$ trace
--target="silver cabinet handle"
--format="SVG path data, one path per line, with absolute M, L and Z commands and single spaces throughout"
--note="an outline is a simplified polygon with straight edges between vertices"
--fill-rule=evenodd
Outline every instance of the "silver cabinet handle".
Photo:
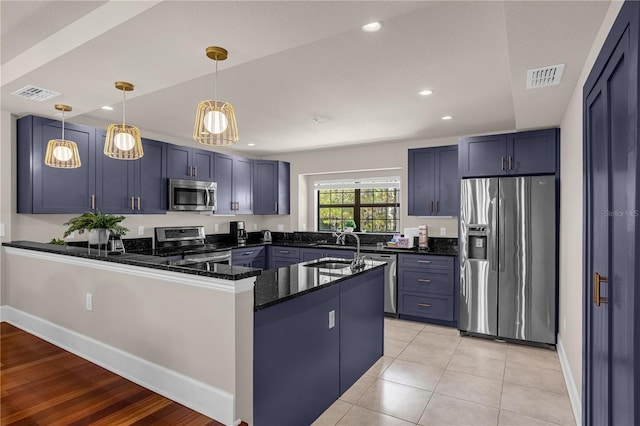
M 505 169 L 505 165 L 504 163 L 505 161 L 504 156 L 502 156 L 501 159 L 501 168 L 504 172 Z
M 194 166 L 193 169 L 194 169 L 194 173 L 193 176 L 197 176 L 197 166 Z
M 288 251 L 282 251 L 281 249 L 280 253 L 283 254 L 287 254 L 290 252 Z
M 429 264 L 432 262 L 428 260 L 418 260 L 418 263 L 422 263 Z
M 251 252 L 245 252 L 244 251 L 243 256 L 247 256 L 253 254 L 253 251 L 249 251 Z
M 131 200 L 131 210 L 135 210 L 134 203 L 134 198 L 132 195 Z
M 91 209 L 95 209 L 95 194 L 92 194 L 91 197 Z
M 418 303 L 417 306 L 420 307 L 431 307 L 431 305 L 430 304 Z
M 421 283 L 431 283 L 431 280 L 429 279 L 418 279 L 417 281 Z
M 139 195 L 137 198 L 137 208 L 139 212 L 141 209 L 141 198 Z

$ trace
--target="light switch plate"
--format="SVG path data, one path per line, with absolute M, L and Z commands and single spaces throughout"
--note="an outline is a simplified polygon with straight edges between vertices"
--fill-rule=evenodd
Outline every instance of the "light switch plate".
M 144 235 L 144 226 L 138 226 L 138 235 L 140 236 Z
M 86 293 L 86 309 L 87 311 L 91 311 L 93 310 L 92 295 L 91 293 Z
M 284 231 L 284 225 L 282 224 L 278 224 L 278 231 Z
M 214 224 L 214 230 L 215 232 L 219 232 L 219 224 L 215 223 L 217 224 Z
M 441 227 L 440 230 L 440 236 L 446 236 L 446 229 L 445 227 Z

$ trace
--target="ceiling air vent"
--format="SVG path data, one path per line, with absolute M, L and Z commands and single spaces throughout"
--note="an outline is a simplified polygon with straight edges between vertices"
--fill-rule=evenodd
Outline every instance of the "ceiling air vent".
M 60 95 L 61 94 L 52 90 L 40 88 L 32 85 L 28 85 L 18 90 L 11 93 L 13 94 L 27 99 L 41 102 L 52 98 Z
M 565 64 L 559 64 L 541 68 L 533 69 L 527 71 L 527 89 L 532 89 L 555 85 L 559 85 L 564 69 Z

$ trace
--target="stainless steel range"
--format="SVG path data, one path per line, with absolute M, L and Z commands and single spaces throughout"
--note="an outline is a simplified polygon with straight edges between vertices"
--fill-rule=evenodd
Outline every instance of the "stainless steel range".
M 155 254 L 158 256 L 167 257 L 173 266 L 191 266 L 207 270 L 215 270 L 214 265 L 221 264 L 230 265 L 231 261 L 231 250 L 227 249 L 221 249 L 218 245 L 205 243 L 206 238 L 204 226 L 184 226 L 180 227 L 155 227 Z

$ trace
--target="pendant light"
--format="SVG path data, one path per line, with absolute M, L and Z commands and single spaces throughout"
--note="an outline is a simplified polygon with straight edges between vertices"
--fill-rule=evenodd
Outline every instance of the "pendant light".
M 75 142 L 69 140 L 65 140 L 64 129 L 64 113 L 72 110 L 71 106 L 60 104 L 55 104 L 55 109 L 62 112 L 62 135 L 61 139 L 53 139 L 48 141 L 45 157 L 45 165 L 56 168 L 77 168 L 82 167 L 77 145 Z
M 227 49 L 215 46 L 211 46 L 206 49 L 206 56 L 215 61 L 216 65 L 215 71 L 214 100 L 204 100 L 199 103 L 196 114 L 193 137 L 197 142 L 207 145 L 222 146 L 235 144 L 239 139 L 234 109 L 232 105 L 225 101 L 217 99 L 218 65 L 218 61 L 226 60 L 228 55 Z
M 130 125 L 126 125 L 125 120 L 125 110 L 126 92 L 134 89 L 133 84 L 126 82 L 118 81 L 114 83 L 117 90 L 122 90 L 123 94 L 123 115 L 122 124 L 112 124 L 108 126 L 104 148 L 104 154 L 111 158 L 123 160 L 136 160 L 144 156 L 141 140 L 139 128 Z

